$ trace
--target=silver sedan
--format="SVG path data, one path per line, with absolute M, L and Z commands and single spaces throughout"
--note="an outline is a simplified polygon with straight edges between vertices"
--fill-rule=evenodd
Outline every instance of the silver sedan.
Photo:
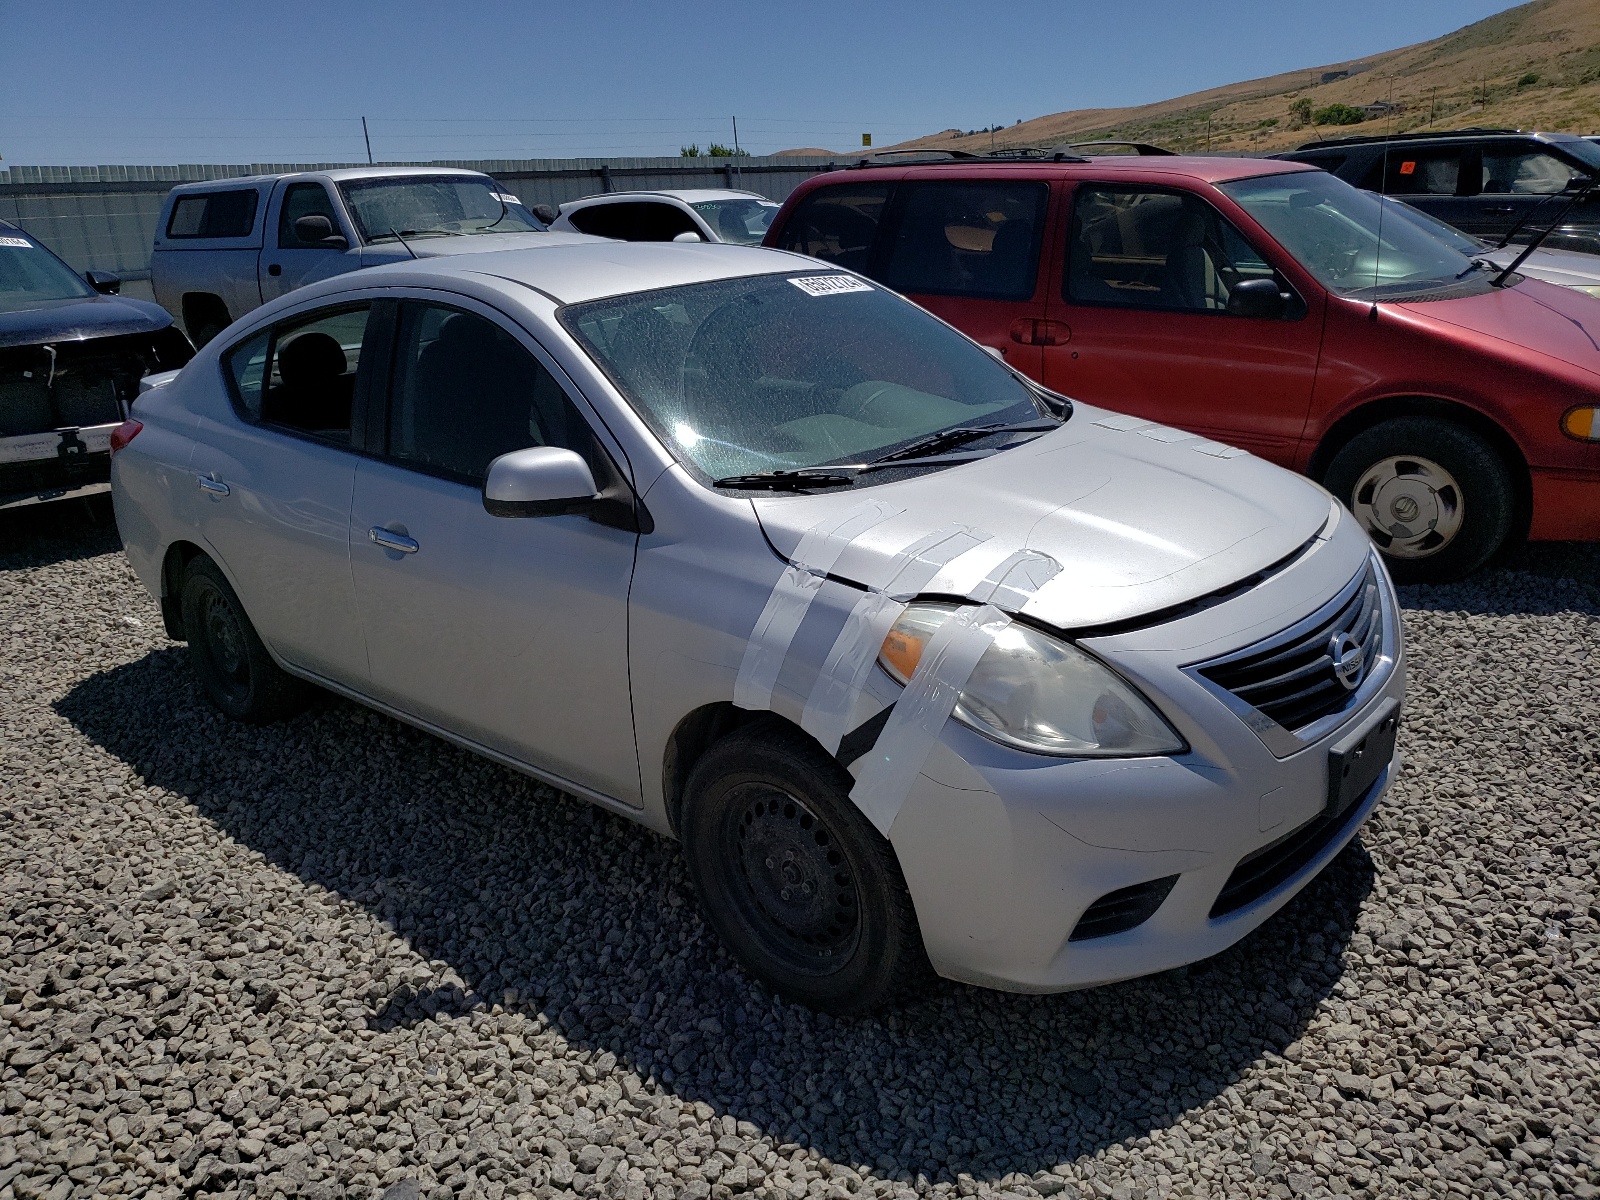
M 144 394 L 114 440 L 113 493 L 127 553 L 217 707 L 243 722 L 290 717 L 318 686 L 350 697 L 678 838 L 709 921 L 753 974 L 787 996 L 836 1012 L 864 1011 L 939 975 L 1018 992 L 1075 989 L 1188 963 L 1229 946 L 1285 904 L 1351 840 L 1391 780 L 1404 669 L 1395 601 L 1381 562 L 1354 521 L 1317 486 L 1228 446 L 1046 393 L 935 318 L 868 280 L 781 252 L 719 245 L 577 244 L 400 263 L 312 284 L 253 312 Z

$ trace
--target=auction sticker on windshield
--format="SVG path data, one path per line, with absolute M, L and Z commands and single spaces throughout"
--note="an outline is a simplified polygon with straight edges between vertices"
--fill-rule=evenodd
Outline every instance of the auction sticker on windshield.
M 854 277 L 845 275 L 824 275 L 818 276 L 791 278 L 787 281 L 811 296 L 820 296 L 856 292 L 869 292 L 873 290 L 872 286 Z
M 19 248 L 31 248 L 31 243 L 22 238 L 12 237 L 0 237 L 0 247 Z

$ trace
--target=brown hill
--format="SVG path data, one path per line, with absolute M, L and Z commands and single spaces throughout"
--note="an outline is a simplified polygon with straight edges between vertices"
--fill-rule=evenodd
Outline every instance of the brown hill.
M 1138 107 L 1073 110 L 1036 118 L 1002 130 L 966 134 L 953 129 L 901 144 L 976 150 L 1116 138 L 1152 142 L 1171 149 L 1194 152 L 1260 153 L 1289 148 L 1315 137 L 1482 125 L 1587 133 L 1600 131 L 1600 0 L 1534 0 L 1434 40 L 1354 60 L 1229 85 Z M 1366 119 L 1356 126 L 1316 125 L 1305 117 L 1335 105 L 1366 109 Z

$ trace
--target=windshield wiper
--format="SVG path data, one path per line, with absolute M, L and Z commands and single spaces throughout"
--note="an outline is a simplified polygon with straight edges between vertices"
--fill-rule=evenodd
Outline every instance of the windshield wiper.
M 1053 419 L 1037 419 L 1028 421 L 980 426 L 960 426 L 939 431 L 914 440 L 899 448 L 869 461 L 864 467 L 873 467 L 910 459 L 922 458 L 995 434 L 1051 431 L 1060 427 L 1061 421 Z
M 713 486 L 731 488 L 785 490 L 802 490 L 815 487 L 845 486 L 853 483 L 856 477 L 832 471 L 803 468 L 794 470 L 776 470 L 723 477 L 713 481 Z
M 404 243 L 405 238 L 426 235 L 454 236 L 458 232 L 437 228 L 412 229 L 398 230 L 390 228 L 387 234 Z M 383 240 L 383 235 L 369 240 L 376 242 Z
M 1537 232 L 1520 253 L 1491 281 L 1491 286 L 1502 287 L 1530 255 L 1535 252 L 1565 219 L 1570 211 L 1581 201 L 1587 199 L 1600 185 L 1600 180 L 1593 176 L 1574 176 L 1563 191 L 1569 191 L 1571 198 L 1547 224 Z

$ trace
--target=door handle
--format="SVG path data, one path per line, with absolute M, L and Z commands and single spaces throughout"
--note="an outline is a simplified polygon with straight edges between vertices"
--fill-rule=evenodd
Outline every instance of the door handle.
M 380 527 L 374 527 L 369 530 L 369 537 L 372 542 L 383 548 L 409 554 L 418 552 L 420 545 L 415 539 Z
M 1071 339 L 1071 330 L 1067 324 L 1061 321 L 1031 318 L 1019 318 L 1012 323 L 1009 333 L 1011 340 L 1026 345 L 1053 346 L 1066 344 Z
M 280 264 L 274 263 L 268 265 L 267 272 L 269 276 L 276 277 L 280 276 L 282 272 L 282 268 Z
M 231 489 L 225 482 L 206 476 L 197 476 L 197 485 L 203 490 L 211 494 L 219 496 L 226 496 L 230 494 Z
M 1514 205 L 1494 205 L 1485 207 L 1484 211 L 1497 214 L 1510 214 L 1516 211 Z

